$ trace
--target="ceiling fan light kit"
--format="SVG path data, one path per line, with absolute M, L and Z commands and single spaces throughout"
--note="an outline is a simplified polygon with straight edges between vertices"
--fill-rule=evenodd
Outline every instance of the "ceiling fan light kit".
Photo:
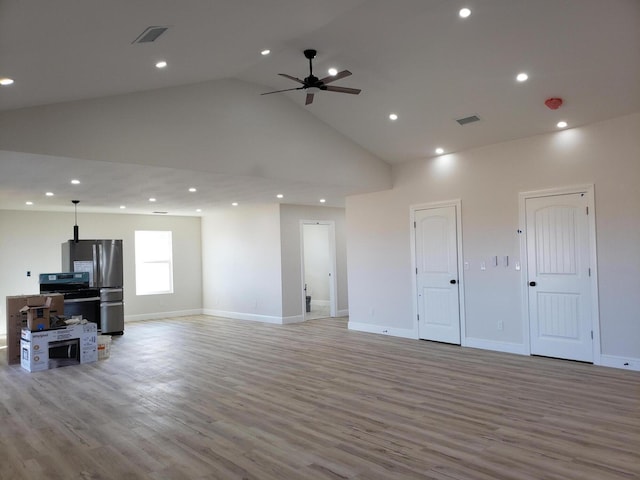
M 306 78 L 302 79 L 286 74 L 280 73 L 279 75 L 301 84 L 301 86 L 297 87 L 263 93 L 262 95 L 298 90 L 307 90 L 306 94 L 305 105 L 309 105 L 313 102 L 315 93 L 319 91 L 327 91 L 351 94 L 358 94 L 362 91 L 359 89 L 329 85 L 327 84 L 351 75 L 351 71 L 345 70 L 339 72 L 335 75 L 330 75 L 321 79 L 317 78 L 313 73 L 313 68 L 312 61 L 318 53 L 313 49 L 307 49 L 303 52 L 309 63 L 309 74 Z

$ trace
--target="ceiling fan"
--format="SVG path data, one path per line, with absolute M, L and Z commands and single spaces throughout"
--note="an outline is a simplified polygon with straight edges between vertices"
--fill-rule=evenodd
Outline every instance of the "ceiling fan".
M 330 83 L 351 75 L 351 71 L 344 70 L 334 75 L 330 75 L 320 79 L 313 75 L 312 59 L 316 57 L 317 51 L 312 49 L 308 49 L 303 51 L 305 56 L 309 61 L 309 76 L 303 79 L 280 73 L 279 75 L 300 83 L 302 86 L 298 87 L 267 92 L 260 95 L 264 95 L 289 91 L 298 90 L 307 90 L 305 105 L 312 104 L 314 97 L 314 93 L 320 90 L 353 94 L 358 94 L 362 91 L 359 89 L 327 85 Z

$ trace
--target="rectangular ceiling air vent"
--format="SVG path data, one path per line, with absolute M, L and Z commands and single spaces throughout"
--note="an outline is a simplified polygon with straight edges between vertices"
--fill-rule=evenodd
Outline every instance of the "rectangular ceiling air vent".
M 151 213 L 156 214 L 164 215 L 169 213 L 166 211 L 154 211 Z
M 456 121 L 459 125 L 463 126 L 472 123 L 480 121 L 480 118 L 476 115 L 471 115 L 473 116 L 463 117 L 465 118 L 456 119 Z
M 145 29 L 132 43 L 149 43 L 153 42 L 169 28 L 165 26 L 150 26 Z

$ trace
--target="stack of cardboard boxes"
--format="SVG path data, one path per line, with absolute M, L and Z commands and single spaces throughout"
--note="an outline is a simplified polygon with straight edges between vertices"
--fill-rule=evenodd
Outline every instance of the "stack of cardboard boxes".
M 22 328 L 29 328 L 27 322 L 28 314 L 23 309 L 37 304 L 46 303 L 46 298 L 51 298 L 50 304 L 46 314 L 49 318 L 52 316 L 62 316 L 64 313 L 64 298 L 63 294 L 50 294 L 46 297 L 39 295 L 30 295 L 10 296 L 6 297 L 7 344 L 7 360 L 9 364 L 17 364 L 21 363 L 20 343 Z M 46 328 L 50 328 L 48 322 Z
M 62 294 L 50 294 L 46 296 L 38 295 L 11 296 L 6 298 L 7 314 L 7 360 L 9 364 L 20 363 L 23 368 L 33 372 L 68 365 L 93 362 L 97 361 L 97 325 L 91 322 L 82 324 L 50 329 L 50 321 L 53 316 L 64 316 L 64 298 Z

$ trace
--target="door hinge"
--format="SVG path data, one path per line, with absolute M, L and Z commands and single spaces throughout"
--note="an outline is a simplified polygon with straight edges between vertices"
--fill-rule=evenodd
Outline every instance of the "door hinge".
M 591 332 L 591 338 L 593 341 L 593 329 Z
M 414 229 L 417 228 L 417 225 L 415 221 L 413 223 Z
M 416 267 L 415 271 L 416 269 L 416 275 L 418 275 L 418 268 Z
M 588 271 L 588 276 L 591 277 L 591 269 L 589 266 Z
M 589 208 L 587 205 L 586 210 L 586 215 L 589 215 Z
M 417 316 L 418 322 L 420 320 L 419 317 L 419 313 Z

